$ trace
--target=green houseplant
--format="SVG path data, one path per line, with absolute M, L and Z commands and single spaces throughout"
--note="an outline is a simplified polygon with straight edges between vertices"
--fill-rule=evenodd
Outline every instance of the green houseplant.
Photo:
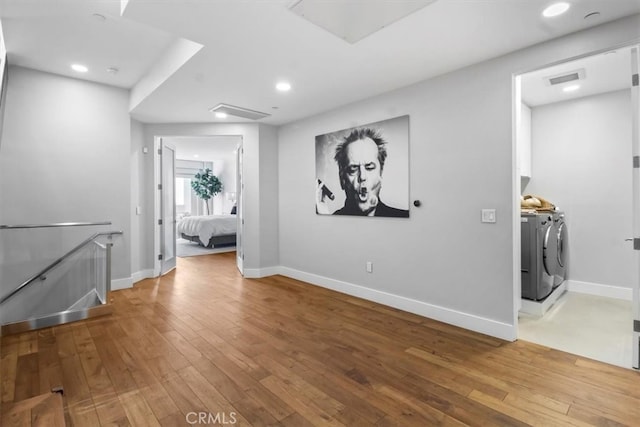
M 197 196 L 205 201 L 207 215 L 210 215 L 208 201 L 213 197 L 222 191 L 222 182 L 213 174 L 211 169 L 207 168 L 198 172 L 191 181 L 191 186 Z

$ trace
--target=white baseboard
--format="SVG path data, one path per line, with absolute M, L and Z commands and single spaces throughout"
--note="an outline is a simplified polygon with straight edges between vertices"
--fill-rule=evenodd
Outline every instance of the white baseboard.
M 133 281 L 131 277 L 127 278 L 117 279 L 112 279 L 111 282 L 111 289 L 112 291 L 131 288 L 133 285 Z
M 243 274 L 244 278 L 261 278 L 270 276 L 280 274 L 281 267 L 277 266 L 271 266 L 273 267 L 268 267 L 257 269 L 244 269 Z
M 281 266 L 261 270 L 275 271 L 279 274 L 315 285 L 378 303 L 439 321 L 470 330 L 509 341 L 515 341 L 517 337 L 517 327 L 513 325 L 431 304 L 424 302 L 353 284 Z
M 149 278 L 157 277 L 154 273 L 154 269 L 145 269 L 147 270 L 143 270 L 133 273 L 132 276 L 132 283 L 136 283 L 139 281 Z
M 560 297 L 567 289 L 567 281 L 563 281 L 556 289 L 554 289 L 548 297 L 541 301 L 536 301 L 525 299 L 521 299 L 521 307 L 519 312 L 534 315 L 539 317 L 543 316 Z
M 154 273 L 154 269 L 146 269 L 133 273 L 131 277 L 127 278 L 117 279 L 112 279 L 111 284 L 111 290 L 115 291 L 116 290 L 132 288 L 134 283 L 147 278 L 158 277 Z
M 633 299 L 633 290 L 629 288 L 586 282 L 571 280 L 567 280 L 567 290 L 571 292 L 581 293 L 606 297 L 630 301 Z

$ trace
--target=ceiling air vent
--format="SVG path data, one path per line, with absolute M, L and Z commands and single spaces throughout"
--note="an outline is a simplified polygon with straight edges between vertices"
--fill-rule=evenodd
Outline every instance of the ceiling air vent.
M 258 120 L 271 115 L 269 114 L 244 108 L 221 103 L 216 106 L 209 109 L 210 113 L 226 113 L 227 115 L 239 117 L 254 120 Z
M 569 72 L 563 72 L 562 74 L 556 75 L 549 77 L 545 77 L 546 84 L 551 86 L 565 83 L 578 80 L 583 80 L 585 77 L 585 70 L 583 69 L 573 71 Z

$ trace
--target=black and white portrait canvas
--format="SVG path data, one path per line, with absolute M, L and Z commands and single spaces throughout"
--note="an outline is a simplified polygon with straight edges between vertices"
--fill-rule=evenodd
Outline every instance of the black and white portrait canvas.
M 316 213 L 322 215 L 341 215 L 409 218 L 409 115 L 399 117 L 316 136 Z

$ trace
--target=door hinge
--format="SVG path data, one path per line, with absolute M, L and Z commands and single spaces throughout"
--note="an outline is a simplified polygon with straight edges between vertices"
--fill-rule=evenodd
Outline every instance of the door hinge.
M 633 238 L 633 249 L 636 250 L 640 250 L 640 238 Z
M 158 255 L 158 260 L 163 260 L 163 255 L 161 254 Z
M 162 184 L 158 184 L 158 190 L 162 190 Z
M 160 147 L 157 152 L 159 154 L 157 155 L 162 155 L 162 150 Z
M 634 320 L 633 323 L 633 328 L 634 332 L 640 332 L 640 320 Z
M 161 219 L 158 220 L 158 225 L 162 225 L 163 224 L 163 220 Z
M 633 74 L 632 77 L 632 86 L 639 86 L 640 84 L 639 80 L 640 80 L 639 74 Z
M 634 156 L 633 159 L 633 168 L 635 169 L 640 168 L 640 156 Z

